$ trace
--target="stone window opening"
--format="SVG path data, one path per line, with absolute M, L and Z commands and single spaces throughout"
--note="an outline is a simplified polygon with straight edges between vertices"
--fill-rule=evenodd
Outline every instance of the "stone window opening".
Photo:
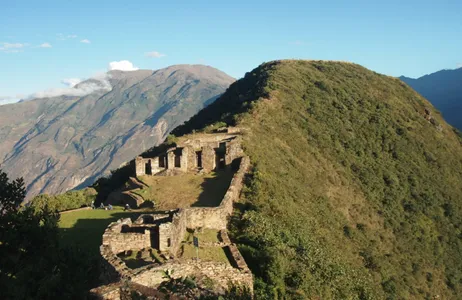
M 168 163 L 165 155 L 161 155 L 163 156 L 159 156 L 159 168 L 167 168 L 167 163 Z
M 167 247 L 171 247 L 171 238 L 167 238 Z

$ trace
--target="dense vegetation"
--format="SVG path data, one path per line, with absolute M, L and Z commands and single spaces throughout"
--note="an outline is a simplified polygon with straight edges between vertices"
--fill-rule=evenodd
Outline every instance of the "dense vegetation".
M 49 210 L 47 206 L 36 210 L 30 207 L 21 207 L 20 203 L 24 200 L 25 194 L 24 180 L 20 179 L 10 181 L 7 175 L 0 170 L 0 290 L 2 299 L 85 299 L 88 290 L 97 279 L 96 263 L 87 253 L 76 247 L 61 246 L 57 224 L 59 220 L 59 215 Z
M 233 220 L 233 233 L 256 277 L 256 298 L 273 298 L 370 299 L 376 298 L 399 299 L 430 299 L 438 295 L 443 299 L 460 298 L 462 293 L 462 262 L 460 254 L 462 247 L 462 150 L 460 138 L 427 101 L 397 79 L 375 73 L 355 64 L 313 61 L 279 61 L 262 65 L 231 86 L 223 96 L 173 133 L 178 136 L 196 130 L 205 130 L 221 122 L 246 128 L 245 149 L 255 167 L 248 178 L 243 209 Z M 425 117 L 425 108 L 432 112 L 433 118 L 430 123 Z
M 62 211 L 79 208 L 81 207 L 90 206 L 96 199 L 97 192 L 92 188 L 87 188 L 82 190 L 70 191 L 63 194 L 55 195 L 41 194 L 33 198 L 30 204 L 34 209 L 34 210 L 38 211 L 42 209 L 46 206 L 52 211 Z

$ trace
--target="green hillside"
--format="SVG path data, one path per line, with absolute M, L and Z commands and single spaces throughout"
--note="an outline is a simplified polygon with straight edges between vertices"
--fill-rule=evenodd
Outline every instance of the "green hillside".
M 355 64 L 317 61 L 277 61 L 263 64 L 232 85 L 223 96 L 173 133 L 178 136 L 196 130 L 208 130 L 212 124 L 223 122 L 247 128 L 243 145 L 254 166 L 248 179 L 244 199 L 232 222 L 234 238 L 256 276 L 256 298 L 345 299 L 434 299 L 460 299 L 462 295 L 462 152 L 461 139 L 427 101 L 398 79 L 378 74 Z

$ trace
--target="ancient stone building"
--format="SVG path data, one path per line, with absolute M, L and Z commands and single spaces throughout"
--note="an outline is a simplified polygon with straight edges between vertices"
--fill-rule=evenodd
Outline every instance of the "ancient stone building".
M 191 229 L 200 228 L 222 230 L 226 230 L 228 219 L 233 210 L 233 203 L 238 200 L 242 187 L 242 180 L 249 165 L 249 161 L 248 157 L 242 157 L 239 162 L 239 169 L 234 175 L 228 188 L 219 206 L 215 207 L 192 207 L 153 214 L 143 214 L 137 220 L 133 222 L 129 219 L 122 219 L 116 222 L 110 224 L 103 235 L 103 246 L 108 245 L 115 254 L 128 250 L 141 249 L 150 247 L 166 253 L 174 258 L 185 235 L 187 228 Z
M 229 166 L 235 158 L 242 156 L 242 150 L 240 146 L 240 139 L 238 133 L 231 131 L 235 133 L 226 133 L 204 134 L 190 135 L 186 138 L 178 141 L 177 146 L 169 149 L 164 153 L 156 157 L 146 158 L 139 156 L 135 159 L 136 176 L 147 175 L 155 175 L 167 170 L 172 170 L 185 172 L 201 170 L 208 172 Z

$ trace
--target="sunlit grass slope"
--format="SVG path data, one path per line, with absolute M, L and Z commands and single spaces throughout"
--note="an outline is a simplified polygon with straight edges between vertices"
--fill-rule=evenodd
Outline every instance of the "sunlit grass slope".
M 174 132 L 176 136 L 196 130 L 207 130 L 216 122 L 242 126 L 247 131 L 244 140 L 245 151 L 250 157 L 254 168 L 247 181 L 243 209 L 233 219 L 232 232 L 256 277 L 256 298 L 369 299 L 377 298 L 400 299 L 460 299 L 462 295 L 462 209 L 462 150 L 460 138 L 429 103 L 398 79 L 378 74 L 355 64 L 336 62 L 304 61 L 278 61 L 261 65 L 231 86 L 223 96 Z M 432 114 L 431 121 L 425 108 Z

